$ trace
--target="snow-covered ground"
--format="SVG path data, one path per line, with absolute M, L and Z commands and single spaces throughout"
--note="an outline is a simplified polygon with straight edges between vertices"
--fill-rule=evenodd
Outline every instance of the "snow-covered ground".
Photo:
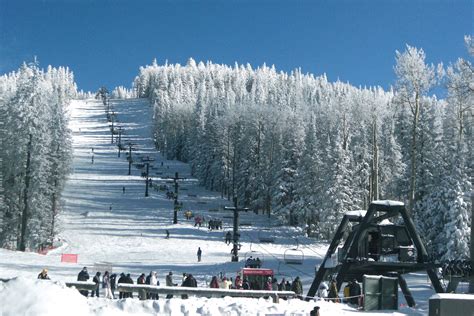
M 154 301 L 124 300 L 86 299 L 75 291 L 64 287 L 63 282 L 76 280 L 78 272 L 86 265 L 92 275 L 99 269 L 103 273 L 104 267 L 117 273 L 131 273 L 134 280 L 142 273 L 157 271 L 159 280 L 164 284 L 164 276 L 172 270 L 177 283 L 181 283 L 180 275 L 185 272 L 194 274 L 200 287 L 207 287 L 213 275 L 223 274 L 232 277 L 243 267 L 245 258 L 251 255 L 263 259 L 265 267 L 274 269 L 278 282 L 284 277 L 290 280 L 300 275 L 306 293 L 315 275 L 315 267 L 319 265 L 328 246 L 307 238 L 298 230 L 278 226 L 275 220 L 251 213 L 241 213 L 241 222 L 252 225 L 242 227 L 240 262 L 230 262 L 231 245 L 224 244 L 224 232 L 231 230 L 232 215 L 221 207 L 231 204 L 215 192 L 206 191 L 190 175 L 189 165 L 180 162 L 167 160 L 154 150 L 151 134 L 152 111 L 146 100 L 116 100 L 111 102 L 123 131 L 122 143 L 133 142 L 137 150 L 132 153 L 135 161 L 147 156 L 155 159 L 150 170 L 155 185 L 166 184 L 171 187 L 168 177 L 173 177 L 176 172 L 185 179 L 181 181 L 179 200 L 196 215 L 223 220 L 223 231 L 216 231 L 195 227 L 193 220 L 185 221 L 182 211 L 178 215 L 179 224 L 173 225 L 173 201 L 168 199 L 163 191 L 151 189 L 149 197 L 145 197 L 145 181 L 139 174 L 143 171 L 132 166 L 132 175 L 128 176 L 128 163 L 124 152 L 118 157 L 116 143 L 111 144 L 111 135 L 102 104 L 96 100 L 72 101 L 70 126 L 73 132 L 74 159 L 73 164 L 74 170 L 66 185 L 63 205 L 61 246 L 45 255 L 0 250 L 0 278 L 20 277 L 7 283 L 0 283 L 0 315 L 118 315 L 122 314 L 223 315 L 263 315 L 267 314 L 308 315 L 315 305 L 321 306 L 321 315 L 340 315 L 360 313 L 349 306 L 325 302 L 285 301 L 275 304 L 268 300 L 226 298 L 222 299 L 191 298 L 187 300 L 176 299 Z M 432 290 L 425 274 L 412 274 L 406 278 L 418 303 L 417 309 L 402 308 L 396 312 L 364 313 L 371 315 L 404 314 L 427 315 L 427 302 Z M 285 253 L 296 247 L 304 254 L 303 265 L 289 265 L 284 262 Z M 78 263 L 61 263 L 62 253 L 78 254 Z M 52 282 L 39 281 L 35 278 L 43 268 L 48 268 Z M 276 238 L 274 244 L 264 244 L 257 242 L 261 236 Z M 203 250 L 202 262 L 197 262 L 196 252 L 199 246 Z M 171 238 L 165 239 L 165 230 L 169 230 Z M 399 294 L 399 303 L 405 303 L 404 298 Z

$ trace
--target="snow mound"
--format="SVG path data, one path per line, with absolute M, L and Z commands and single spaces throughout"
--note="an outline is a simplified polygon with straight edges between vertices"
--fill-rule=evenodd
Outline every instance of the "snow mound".
M 64 284 L 41 280 L 33 280 L 22 277 L 18 277 L 5 283 L 0 283 L 0 304 L 3 316 L 28 315 L 88 315 L 89 309 L 86 298 L 79 294 L 77 290 L 68 288 Z

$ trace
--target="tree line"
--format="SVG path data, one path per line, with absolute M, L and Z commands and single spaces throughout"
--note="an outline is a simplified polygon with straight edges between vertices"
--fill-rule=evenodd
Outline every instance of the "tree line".
M 0 77 L 0 211 L 0 247 L 21 250 L 34 250 L 47 245 L 51 245 L 58 230 L 58 215 L 61 209 L 60 201 L 66 178 L 70 170 L 72 158 L 71 133 L 68 127 L 68 106 L 72 97 L 77 93 L 72 71 L 64 67 L 54 68 L 50 66 L 45 70 L 40 69 L 36 61 L 21 66 L 18 70 Z
M 230 200 L 237 198 L 239 205 L 280 217 L 288 224 L 305 226 L 316 237 L 330 239 L 345 211 L 367 209 L 369 202 L 378 199 L 396 199 L 406 203 L 432 255 L 445 258 L 468 256 L 471 217 L 472 161 L 473 69 L 469 60 L 461 59 L 447 67 L 426 64 L 424 50 L 408 46 L 404 52 L 396 52 L 395 72 L 398 81 L 388 92 L 379 87 L 359 88 L 343 82 L 329 82 L 325 75 L 304 74 L 299 70 L 286 73 L 264 65 L 255 69 L 248 65 L 226 66 L 189 60 L 185 66 L 153 63 L 141 69 L 133 84 L 137 97 L 149 99 L 154 108 L 154 138 L 157 148 L 169 158 L 191 163 L 192 173 L 209 189 L 218 191 Z M 448 96 L 439 100 L 432 92 L 434 88 L 444 90 Z M 472 46 L 468 36 L 465 41 Z

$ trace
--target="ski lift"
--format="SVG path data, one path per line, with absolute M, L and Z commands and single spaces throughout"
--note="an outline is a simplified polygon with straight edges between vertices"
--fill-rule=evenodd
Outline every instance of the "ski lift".
M 258 238 L 261 243 L 274 243 L 275 239 L 270 229 L 260 229 L 258 233 Z
M 264 261 L 264 255 L 262 252 L 258 251 L 252 250 L 252 244 L 250 244 L 250 251 L 248 251 L 245 255 L 245 267 L 256 268 L 260 268 L 262 265 Z
M 294 248 L 285 250 L 284 255 L 284 262 L 287 264 L 302 264 L 304 260 L 304 254 L 302 250 L 298 249 L 298 247 Z

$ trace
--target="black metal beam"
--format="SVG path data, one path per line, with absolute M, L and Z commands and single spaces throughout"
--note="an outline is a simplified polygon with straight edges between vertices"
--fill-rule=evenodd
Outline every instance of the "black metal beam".
M 307 294 L 306 300 L 309 300 L 309 297 L 313 297 L 315 296 L 320 284 L 323 280 L 326 274 L 327 270 L 325 266 L 326 262 L 335 252 L 344 234 L 346 228 L 349 221 L 347 216 L 344 216 L 327 251 L 326 255 L 321 264 L 309 290 Z

